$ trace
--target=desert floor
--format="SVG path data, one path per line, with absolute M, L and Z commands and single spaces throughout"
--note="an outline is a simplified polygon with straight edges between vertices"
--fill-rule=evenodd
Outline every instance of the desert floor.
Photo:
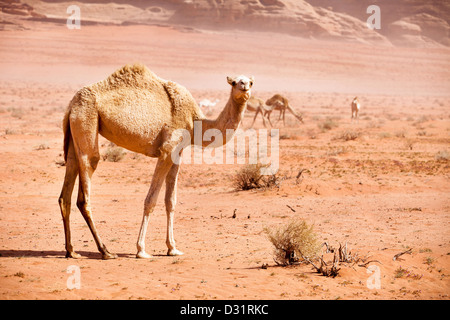
M 201 32 L 152 26 L 82 26 L 81 30 L 68 30 L 64 25 L 28 22 L 24 31 L 0 31 L 0 299 L 449 299 L 450 289 L 450 182 L 450 50 L 443 48 L 408 48 L 380 47 L 354 43 L 329 43 L 271 34 L 234 32 Z M 72 237 L 75 250 L 83 256 L 77 260 L 65 258 L 63 225 L 57 201 L 64 176 L 61 123 L 65 109 L 75 92 L 81 87 L 103 79 L 123 64 L 141 61 L 163 78 L 174 80 L 187 87 L 196 99 L 220 99 L 210 117 L 216 116 L 225 104 L 230 91 L 226 75 L 245 74 L 255 76 L 254 95 L 266 99 L 275 93 L 283 93 L 296 111 L 304 116 L 303 125 L 287 112 L 285 125 L 275 121 L 279 113 L 273 113 L 274 127 L 280 128 L 279 187 L 237 192 L 232 182 L 237 172 L 244 164 L 184 164 L 179 175 L 175 228 L 178 249 L 186 254 L 176 257 L 166 257 L 166 218 L 162 193 L 151 217 L 146 241 L 148 250 L 154 257 L 149 260 L 136 260 L 136 242 L 142 217 L 143 203 L 150 184 L 156 160 L 129 152 L 118 162 L 102 160 L 92 179 L 92 206 L 98 230 L 108 249 L 120 256 L 114 260 L 102 260 L 87 226 L 75 205 L 76 191 L 72 203 Z M 337 278 L 325 277 L 306 264 L 281 267 L 274 262 L 272 246 L 263 230 L 286 223 L 293 218 L 303 219 L 313 226 L 319 239 L 335 247 L 346 242 L 352 254 L 364 259 L 357 263 L 343 264 Z M 361 99 L 362 109 L 359 122 L 350 122 L 350 102 L 355 95 Z M 73 264 L 80 268 L 81 288 L 68 289 Z M 377 267 L 381 288 L 370 286 L 376 274 L 367 269 L 372 265 Z M 249 128 L 253 117 L 249 112 L 244 119 L 243 128 Z M 110 143 L 101 137 L 100 142 L 102 156 Z M 412 253 L 393 260 L 394 255 L 410 249 Z M 295 178 L 301 169 L 306 169 L 299 180 Z M 264 128 L 259 118 L 254 128 Z

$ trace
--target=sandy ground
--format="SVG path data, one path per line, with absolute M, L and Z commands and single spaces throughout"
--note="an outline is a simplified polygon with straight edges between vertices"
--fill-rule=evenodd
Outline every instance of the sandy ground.
M 449 299 L 450 289 L 450 198 L 450 117 L 450 51 L 446 49 L 413 49 L 319 42 L 272 34 L 199 32 L 147 26 L 112 27 L 84 26 L 79 30 L 69 30 L 63 25 L 28 23 L 25 31 L 2 31 L 0 37 L 0 299 Z M 280 129 L 280 187 L 266 190 L 235 191 L 232 180 L 241 165 L 184 165 L 180 172 L 175 225 L 176 246 L 186 254 L 178 257 L 166 257 L 165 233 L 166 219 L 162 195 L 151 218 L 147 238 L 148 251 L 155 257 L 149 260 L 135 259 L 137 237 L 142 217 L 142 209 L 156 160 L 128 152 L 121 162 L 101 161 L 93 179 L 92 198 L 94 217 L 100 234 L 109 250 L 118 254 L 119 259 L 102 261 L 89 230 L 76 207 L 72 207 L 72 236 L 75 250 L 84 257 L 77 260 L 65 258 L 63 226 L 57 201 L 64 176 L 61 121 L 68 102 L 80 87 L 101 80 L 124 64 L 141 61 L 162 77 L 184 84 L 197 99 L 221 99 L 210 117 L 218 114 L 229 94 L 226 75 L 243 74 L 256 76 L 254 94 L 266 100 L 274 93 L 284 93 L 296 111 L 303 114 L 304 125 L 287 113 L 286 126 L 279 122 L 274 125 Z M 334 246 L 346 242 L 353 254 L 372 262 L 364 266 L 345 264 L 336 278 L 323 277 L 306 264 L 280 268 L 273 260 L 273 249 L 262 228 L 284 224 L 292 218 L 301 218 L 312 224 L 319 238 Z M 350 101 L 356 95 L 360 97 L 363 112 L 358 123 L 350 122 Z M 79 267 L 81 288 L 68 289 L 72 266 Z M 370 265 L 378 267 L 381 288 L 367 286 L 375 274 L 367 271 Z M 412 252 L 394 261 L 393 256 L 411 248 Z M 300 182 L 295 177 L 301 169 L 309 169 Z M 252 114 L 245 116 L 243 128 L 250 127 Z M 101 153 L 106 152 L 108 141 L 100 139 Z M 354 140 L 345 139 L 347 133 L 357 134 Z M 255 128 L 263 128 L 260 118 Z

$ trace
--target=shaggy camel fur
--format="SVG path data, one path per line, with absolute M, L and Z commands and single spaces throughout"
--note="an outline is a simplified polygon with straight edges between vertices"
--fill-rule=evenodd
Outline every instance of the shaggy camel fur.
M 251 96 L 247 103 L 247 110 L 251 112 L 255 112 L 255 114 L 251 126 L 252 128 L 254 124 L 259 113 L 261 113 L 261 115 L 263 122 L 264 127 L 266 127 L 265 119 L 265 115 L 267 111 L 271 111 L 271 108 L 265 105 L 264 101 L 262 99 Z M 269 119 L 269 123 L 272 125 Z
M 275 94 L 275 95 L 266 101 L 266 105 L 272 108 L 269 110 L 265 112 L 270 124 L 270 116 L 272 111 L 275 110 L 279 110 L 280 112 L 279 118 L 278 121 L 282 118 L 283 118 L 283 125 L 285 125 L 285 115 L 286 109 L 290 111 L 299 121 L 303 123 L 303 120 L 301 115 L 297 115 L 290 106 L 289 103 L 288 99 L 283 96 L 279 94 Z
M 158 158 L 150 188 L 145 201 L 143 218 L 137 243 L 137 258 L 147 258 L 152 257 L 145 252 L 145 238 L 150 213 L 154 210 L 159 192 L 164 181 L 166 185 L 165 203 L 167 216 L 167 232 L 166 243 L 168 247 L 167 255 L 182 255 L 176 248 L 173 233 L 173 222 L 176 199 L 176 188 L 179 165 L 173 162 L 171 153 L 180 142 L 179 129 L 187 130 L 194 137 L 194 121 L 200 121 L 202 125 L 202 134 L 209 129 L 217 129 L 224 133 L 229 129 L 237 129 L 243 117 L 247 101 L 250 97 L 253 79 L 242 76 L 234 78 L 227 77 L 228 82 L 232 87 L 229 100 L 221 114 L 214 120 L 206 119 L 192 96 L 187 89 L 176 83 L 161 79 L 143 65 L 128 65 L 118 70 L 106 79 L 90 86 L 85 87 L 78 91 L 70 102 L 63 121 L 64 139 L 64 152 L 66 163 L 66 172 L 59 201 L 65 232 L 66 257 L 79 258 L 79 254 L 75 253 L 72 246 L 69 221 L 71 202 L 71 196 L 77 176 L 79 176 L 79 187 L 77 201 L 77 206 L 88 225 L 103 259 L 112 259 L 118 256 L 109 252 L 98 235 L 92 216 L 90 196 L 91 192 L 91 179 L 100 159 L 98 143 L 98 133 L 120 146 L 145 155 Z M 201 146 L 207 146 L 207 142 L 201 141 Z M 228 138 L 230 135 L 222 134 Z M 223 143 L 227 142 L 224 137 Z
M 355 97 L 352 102 L 351 105 L 352 117 L 351 115 L 352 122 L 353 120 L 354 119 L 358 120 L 358 114 L 360 110 L 360 105 L 359 101 L 357 97 Z

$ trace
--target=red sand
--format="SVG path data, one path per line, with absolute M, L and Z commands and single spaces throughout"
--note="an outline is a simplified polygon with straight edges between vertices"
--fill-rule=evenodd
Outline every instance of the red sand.
M 279 35 L 256 33 L 183 32 L 168 28 L 141 26 L 118 27 L 84 26 L 79 30 L 69 30 L 63 25 L 28 23 L 29 30 L 0 32 L 0 70 L 0 299 L 376 299 L 449 299 L 449 265 L 450 160 L 435 158 L 439 151 L 449 151 L 450 133 L 450 51 L 446 49 L 412 49 L 314 41 Z M 303 114 L 305 125 L 287 114 L 287 127 L 280 126 L 280 176 L 285 177 L 280 188 L 258 191 L 234 191 L 232 178 L 241 165 L 184 165 L 180 172 L 175 223 L 175 239 L 184 256 L 167 258 L 165 240 L 166 219 L 162 195 L 150 220 L 147 242 L 148 252 L 155 256 L 150 260 L 135 260 L 136 244 L 144 202 L 156 160 L 129 152 L 121 162 L 101 161 L 93 179 L 93 211 L 100 235 L 110 251 L 120 254 L 117 260 L 102 261 L 90 232 L 74 204 L 71 211 L 74 249 L 84 257 L 78 260 L 65 259 L 63 227 L 57 200 L 63 182 L 61 121 L 68 102 L 80 87 L 103 79 L 125 63 L 143 62 L 161 77 L 179 82 L 190 89 L 196 99 L 220 99 L 213 116 L 224 106 L 229 93 L 226 75 L 243 74 L 255 76 L 254 95 L 265 99 L 278 92 L 285 94 L 296 111 Z M 307 265 L 280 268 L 273 262 L 273 248 L 263 232 L 264 227 L 284 223 L 294 216 L 314 225 L 318 237 L 334 246 L 347 241 L 350 250 L 380 268 L 381 289 L 369 289 L 367 267 L 343 266 L 337 278 L 328 278 L 318 274 Z M 68 289 L 66 269 L 72 265 L 80 267 L 81 289 Z M 362 113 L 359 123 L 350 123 L 350 101 L 356 94 L 362 101 Z M 325 132 L 319 128 L 330 116 L 338 126 Z M 345 131 L 360 133 L 355 140 L 345 141 L 342 137 Z M 301 169 L 309 169 L 300 183 L 294 178 Z M 410 248 L 412 252 L 393 262 L 393 256 Z M 247 129 L 253 116 L 248 114 L 242 126 Z M 101 139 L 101 153 L 105 152 L 108 141 Z M 410 273 L 398 278 L 399 267 Z M 230 218 L 236 208 L 237 218 Z

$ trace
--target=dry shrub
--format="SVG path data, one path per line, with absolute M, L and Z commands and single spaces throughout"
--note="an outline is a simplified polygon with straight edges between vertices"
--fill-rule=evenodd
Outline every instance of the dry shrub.
M 326 152 L 326 155 L 329 156 L 336 156 L 347 153 L 348 152 L 346 147 L 334 147 L 332 148 Z
M 125 151 L 123 150 L 124 149 L 113 144 L 111 144 L 103 155 L 103 160 L 106 161 L 114 162 L 118 162 L 123 159 L 124 155 L 125 157 Z
M 324 121 L 318 124 L 319 129 L 323 132 L 329 131 L 330 130 L 336 127 L 338 127 L 338 123 L 334 121 L 334 119 L 327 117 Z
M 360 138 L 361 133 L 356 131 L 346 130 L 339 136 L 338 135 L 338 139 L 346 141 L 356 140 L 359 136 Z
M 18 119 L 22 119 L 22 117 L 23 117 L 25 113 L 24 113 L 23 109 L 18 108 L 14 107 L 10 108 L 7 110 L 11 112 L 11 116 Z
M 261 171 L 266 166 L 259 164 L 249 164 L 244 167 L 238 172 L 234 178 L 234 185 L 237 190 L 247 190 L 263 188 L 269 188 L 275 186 L 279 186 L 280 180 L 281 180 L 277 174 L 267 175 L 263 175 Z
M 409 139 L 407 139 L 404 144 L 404 147 L 409 150 L 413 150 L 414 142 L 413 140 Z
M 441 150 L 435 155 L 435 159 L 436 161 L 440 161 L 445 162 L 450 160 L 450 154 L 449 152 L 445 150 Z
M 50 148 L 47 143 L 43 143 L 41 144 L 34 149 L 36 150 L 43 150 L 50 149 Z
M 277 264 L 282 265 L 287 265 L 292 264 L 302 259 L 314 259 L 318 255 L 321 246 L 317 239 L 317 237 L 313 230 L 313 226 L 310 226 L 303 220 L 294 219 L 283 225 L 277 228 L 264 228 L 265 231 L 270 241 L 275 246 L 274 255 L 274 259 Z
M 388 132 L 380 132 L 378 136 L 382 139 L 386 138 L 390 138 L 391 136 L 392 135 Z

